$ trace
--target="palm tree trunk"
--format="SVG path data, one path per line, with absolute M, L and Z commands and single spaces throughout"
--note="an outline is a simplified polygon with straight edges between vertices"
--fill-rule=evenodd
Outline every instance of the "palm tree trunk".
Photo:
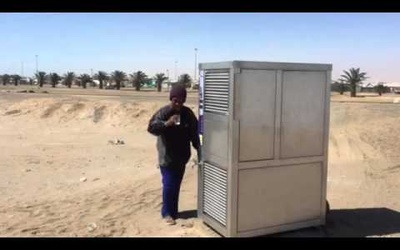
M 100 82 L 99 85 L 99 89 L 103 89 L 103 81 L 102 80 L 98 81 Z
M 353 83 L 351 85 L 351 97 L 356 97 L 356 85 L 357 84 Z
M 157 83 L 157 91 L 160 92 L 161 92 L 162 87 L 162 83 Z
M 136 83 L 136 86 L 135 84 L 136 91 L 140 91 L 140 83 Z
M 120 82 L 118 80 L 116 83 L 116 89 L 119 90 L 120 90 Z

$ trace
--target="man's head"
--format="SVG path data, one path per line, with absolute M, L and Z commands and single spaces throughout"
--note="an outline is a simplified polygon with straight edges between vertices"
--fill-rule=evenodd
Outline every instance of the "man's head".
M 179 84 L 175 84 L 177 85 L 173 85 L 170 91 L 170 99 L 173 110 L 174 109 L 179 112 L 182 106 L 184 102 L 185 104 L 187 93 L 185 87 Z

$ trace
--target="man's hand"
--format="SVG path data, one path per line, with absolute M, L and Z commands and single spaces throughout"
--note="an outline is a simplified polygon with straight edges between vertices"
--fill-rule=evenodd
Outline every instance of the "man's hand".
M 197 151 L 197 160 L 196 158 L 192 158 L 193 163 L 192 168 L 194 168 L 196 166 L 200 167 L 201 161 L 202 160 L 201 157 L 201 151 L 199 148 Z
M 165 123 L 165 126 L 170 127 L 170 126 L 174 126 L 176 122 L 178 119 L 179 115 L 175 114 L 176 115 L 172 115 Z

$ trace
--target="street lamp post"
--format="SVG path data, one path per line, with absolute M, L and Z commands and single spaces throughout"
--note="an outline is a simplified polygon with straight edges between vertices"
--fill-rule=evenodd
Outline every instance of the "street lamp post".
M 195 60 L 194 65 L 195 63 L 194 68 L 194 81 L 196 84 L 197 78 L 197 53 L 198 49 L 196 48 L 194 49 L 195 53 Z
M 167 79 L 168 77 L 167 81 L 168 85 L 167 86 L 169 90 L 170 87 L 171 80 L 169 74 L 169 69 L 166 69 Z
M 175 80 L 178 81 L 177 69 L 177 65 L 178 61 L 175 61 Z
M 36 72 L 38 75 L 38 55 L 35 55 L 36 61 Z

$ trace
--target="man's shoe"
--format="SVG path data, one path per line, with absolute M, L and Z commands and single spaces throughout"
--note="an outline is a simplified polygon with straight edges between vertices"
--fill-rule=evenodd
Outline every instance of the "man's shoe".
M 171 216 L 167 216 L 163 218 L 166 224 L 169 225 L 175 225 L 176 223 L 176 222 Z

